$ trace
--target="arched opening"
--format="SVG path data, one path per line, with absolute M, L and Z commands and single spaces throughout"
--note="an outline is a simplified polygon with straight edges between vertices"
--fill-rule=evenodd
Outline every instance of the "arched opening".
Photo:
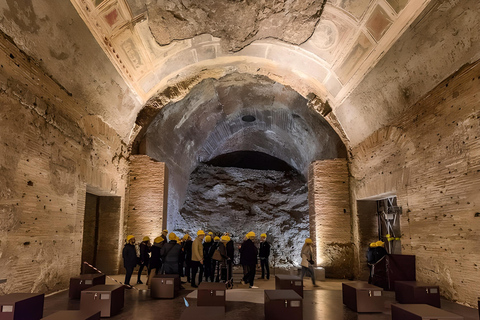
M 277 252 L 279 265 L 299 265 L 299 252 L 304 239 L 310 235 L 307 179 L 310 163 L 318 160 L 346 158 L 346 147 L 330 124 L 315 110 L 309 106 L 306 99 L 292 89 L 267 78 L 235 73 L 216 80 L 208 79 L 199 83 L 180 101 L 166 105 L 157 113 L 143 135 L 138 137 L 142 152 L 155 160 L 164 162 L 168 168 L 168 208 L 167 229 L 181 233 L 195 233 L 200 228 L 219 233 L 228 231 L 233 234 L 236 241 L 241 241 L 247 231 L 270 234 Z

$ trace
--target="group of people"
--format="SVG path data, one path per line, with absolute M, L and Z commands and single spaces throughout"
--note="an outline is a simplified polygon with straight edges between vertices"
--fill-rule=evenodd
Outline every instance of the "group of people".
M 139 265 L 137 284 L 142 284 L 141 277 L 142 271 L 147 268 L 149 276 L 153 269 L 156 274 L 178 274 L 182 277 L 185 276 L 193 288 L 197 288 L 202 281 L 218 282 L 222 281 L 231 284 L 233 276 L 234 243 L 229 234 L 225 232 L 221 237 L 215 236 L 211 231 L 207 234 L 202 230 L 198 231 L 194 241 L 189 234 L 185 234 L 181 240 L 175 233 L 163 230 L 162 235 L 154 239 L 152 245 L 148 236 L 144 237 L 141 243 L 136 247 L 134 235 L 128 235 L 122 254 L 126 271 L 124 284 L 131 288 L 130 282 L 135 266 Z M 252 231 L 245 235 L 243 243 L 237 247 L 240 254 L 240 263 L 243 267 L 243 273 L 242 284 L 248 284 L 250 288 L 255 288 L 254 283 L 256 272 L 256 267 L 259 259 L 262 273 L 260 279 L 270 279 L 269 259 L 271 246 L 265 233 L 261 234 L 259 246 L 255 244 L 256 234 Z M 315 286 L 315 280 L 313 268 L 314 263 L 313 258 L 312 240 L 307 238 L 301 251 L 302 263 L 302 279 L 305 274 L 309 273 Z M 198 272 L 198 283 L 196 282 Z
M 137 247 L 135 243 L 135 238 L 132 234 L 128 236 L 122 254 L 126 271 L 125 282 L 126 288 L 131 288 L 130 282 L 135 266 L 139 265 L 137 284 L 142 284 L 141 277 L 142 271 L 147 268 L 149 276 L 153 269 L 156 274 L 178 274 L 182 277 L 186 276 L 192 287 L 196 288 L 203 280 L 213 282 L 232 282 L 234 251 L 234 243 L 229 234 L 225 233 L 221 237 L 214 236 L 212 232 L 206 233 L 202 230 L 198 231 L 194 241 L 189 234 L 185 234 L 181 240 L 174 232 L 168 234 L 168 230 L 163 230 L 162 235 L 154 239 L 153 244 L 150 243 L 150 238 L 146 236 Z M 260 259 L 263 279 L 269 279 L 270 275 L 269 265 L 270 245 L 266 240 L 266 234 L 261 234 L 260 251 L 253 242 L 256 236 L 254 232 L 249 232 L 246 236 L 242 245 L 238 247 L 240 252 L 240 262 L 244 268 L 244 276 L 241 282 L 248 283 L 253 287 L 258 256 Z M 198 285 L 196 281 L 198 272 Z

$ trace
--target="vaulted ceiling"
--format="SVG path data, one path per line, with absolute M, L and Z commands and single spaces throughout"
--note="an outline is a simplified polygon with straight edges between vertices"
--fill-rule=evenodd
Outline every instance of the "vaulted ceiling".
M 240 73 L 263 76 L 291 88 L 310 101 L 309 105 L 321 113 L 348 146 L 354 146 L 388 123 L 444 79 L 464 64 L 479 59 L 480 33 L 478 26 L 479 2 L 474 0 L 309 0 L 255 1 L 211 0 L 201 1 L 179 0 L 77 0 L 54 2 L 46 0 L 2 0 L 0 4 L 1 13 L 0 28 L 23 50 L 34 59 L 90 112 L 101 116 L 128 143 L 132 142 L 145 124 L 145 115 L 153 117 L 157 114 L 151 111 L 183 99 L 193 87 L 208 78 L 219 79 L 229 74 Z M 332 110 L 325 113 L 325 101 Z

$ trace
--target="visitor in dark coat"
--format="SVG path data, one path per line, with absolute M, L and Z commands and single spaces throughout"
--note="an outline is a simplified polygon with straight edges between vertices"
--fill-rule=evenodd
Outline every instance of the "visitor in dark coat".
M 161 250 L 161 255 L 163 263 L 163 274 L 179 274 L 179 258 L 182 253 L 181 249 L 181 245 L 177 243 L 177 235 L 173 232 L 169 234 L 169 242 L 164 245 Z
M 268 280 L 270 276 L 269 264 L 270 246 L 269 242 L 267 241 L 266 240 L 267 235 L 262 233 L 261 238 L 260 247 L 259 251 L 259 255 L 261 266 L 261 270 L 262 274 L 261 279 L 265 279 L 265 272 L 266 274 L 266 279 Z
M 139 247 L 140 247 L 140 264 L 139 262 L 140 267 L 138 273 L 137 285 L 138 284 L 144 284 L 141 280 L 141 275 L 144 268 L 145 266 L 148 270 L 147 274 L 147 278 L 150 271 L 149 266 L 149 264 L 150 256 L 149 256 L 151 244 L 150 242 L 150 238 L 147 236 L 145 236 Z
M 187 278 L 187 282 L 190 283 L 191 281 L 191 277 L 192 257 L 192 244 L 193 242 L 191 237 L 187 234 L 184 237 L 183 249 L 183 253 L 184 257 L 183 258 L 185 262 L 185 271 L 184 273 Z
M 124 247 L 122 252 L 122 256 L 124 261 L 124 267 L 126 271 L 125 279 L 124 284 L 128 286 L 125 288 L 131 289 L 130 280 L 134 270 L 137 264 L 137 258 L 135 244 L 135 239 L 133 235 L 129 235 L 127 238 L 127 241 Z
M 212 241 L 212 237 L 209 235 L 205 237 L 205 242 L 203 243 L 204 259 L 204 269 L 205 281 L 208 281 L 210 278 L 212 270 L 212 265 L 210 253 L 210 247 L 211 247 L 213 243 Z
M 165 242 L 161 236 L 154 239 L 154 243 L 151 248 L 151 253 L 149 270 L 155 269 L 155 274 L 156 276 L 159 272 L 161 268 L 162 263 L 161 258 L 161 254 L 160 252 Z
M 248 239 L 244 241 L 240 249 L 240 262 L 244 267 L 245 271 L 245 275 L 243 279 L 244 283 L 249 283 L 249 288 L 258 288 L 254 286 L 254 281 L 256 269 L 258 250 L 253 241 L 255 238 L 255 233 L 250 231 L 247 235 Z
M 227 257 L 229 258 L 227 261 L 227 274 L 230 279 L 227 279 L 227 281 L 233 278 L 233 271 L 234 251 L 234 244 L 233 240 L 229 240 L 226 245 L 226 249 Z M 229 236 L 228 232 L 224 235 Z

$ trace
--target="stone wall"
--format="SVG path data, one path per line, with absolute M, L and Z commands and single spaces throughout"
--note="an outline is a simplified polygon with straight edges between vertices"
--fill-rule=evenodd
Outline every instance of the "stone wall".
M 215 167 L 202 164 L 192 173 L 188 188 L 186 200 L 180 212 L 180 216 L 174 230 L 180 236 L 188 232 L 194 239 L 199 228 L 217 235 L 221 235 L 225 232 L 229 232 L 235 244 L 241 244 L 247 232 L 254 231 L 259 239 L 262 233 L 267 233 L 267 239 L 272 245 L 271 265 L 286 267 L 299 266 L 301 261 L 300 252 L 304 241 L 308 236 L 308 213 L 307 186 L 303 177 L 296 173 L 268 170 L 258 170 L 229 167 Z M 238 250 L 235 250 L 237 257 L 235 263 L 239 263 L 238 257 Z
M 414 254 L 417 258 L 417 280 L 441 286 L 441 294 L 447 298 L 476 306 L 480 279 L 479 254 L 480 218 L 480 203 L 478 199 L 480 187 L 480 95 L 480 63 L 476 62 L 463 68 L 445 80 L 403 114 L 391 125 L 376 132 L 352 150 L 352 163 L 351 167 L 353 195 L 358 200 L 389 192 L 397 194 L 397 203 L 404 209 L 401 216 L 402 250 L 403 254 Z M 363 255 L 367 247 L 358 247 L 358 255 Z
M 152 240 L 161 234 L 162 230 L 166 227 L 168 188 L 168 171 L 165 163 L 156 161 L 145 155 L 135 155 L 130 157 L 129 194 L 129 198 L 127 222 L 127 234 L 133 234 L 138 242 L 145 236 L 149 236 Z
M 327 160 L 316 161 L 311 164 L 309 174 L 309 203 L 310 225 L 310 235 L 316 247 L 316 261 L 317 265 L 325 267 L 326 276 L 336 278 L 351 278 L 353 275 L 352 269 L 353 263 L 353 253 L 350 212 L 349 179 L 348 167 L 346 159 L 333 159 Z
M 67 288 L 70 277 L 81 272 L 83 222 L 87 189 L 103 194 L 123 197 L 125 188 L 126 150 L 117 134 L 98 117 L 89 115 L 82 102 L 74 97 L 45 73 L 34 60 L 24 54 L 4 35 L 0 34 L 0 261 L 3 277 L 7 278 L 7 283 L 0 285 L 0 294 L 18 291 L 30 292 L 50 292 Z M 121 240 L 109 242 L 113 250 L 120 248 Z M 117 217 L 122 225 L 122 209 Z

